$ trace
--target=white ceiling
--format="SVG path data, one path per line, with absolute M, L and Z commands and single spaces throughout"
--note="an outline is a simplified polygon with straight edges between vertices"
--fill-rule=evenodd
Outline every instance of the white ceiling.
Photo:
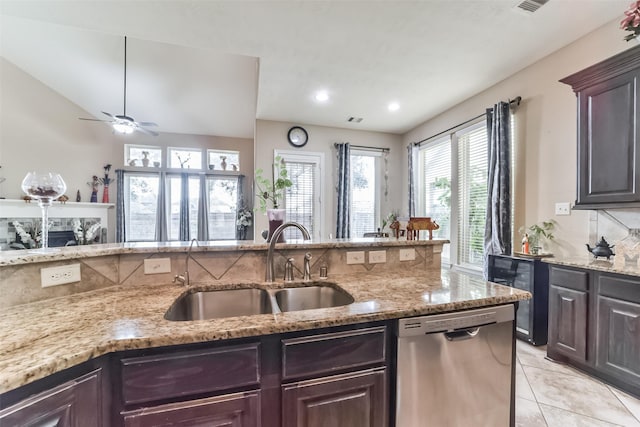
M 127 112 L 137 120 L 158 122 L 160 131 L 247 137 L 253 137 L 254 118 L 397 133 L 401 134 L 614 19 L 621 18 L 630 0 L 552 0 L 531 15 L 514 8 L 520 0 L 326 1 L 82 1 L 18 1 L 0 0 L 2 39 L 0 54 L 96 116 L 102 111 L 118 114 L 122 108 L 122 35 L 130 36 Z M 331 99 L 323 105 L 314 101 L 313 96 L 318 89 L 328 90 Z M 391 100 L 400 103 L 400 109 L 392 113 L 386 109 Z M 345 121 L 351 115 L 365 119 L 358 124 Z M 29 18 L 31 22 L 11 17 Z

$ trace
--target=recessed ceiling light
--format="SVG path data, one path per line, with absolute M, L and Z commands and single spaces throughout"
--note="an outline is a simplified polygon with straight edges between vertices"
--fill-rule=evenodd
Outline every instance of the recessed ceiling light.
M 328 100 L 329 99 L 329 95 L 327 91 L 323 90 L 319 91 L 315 94 L 315 100 L 319 102 L 324 102 Z
M 400 106 L 397 102 L 393 102 L 388 105 L 388 110 L 391 111 L 395 111 L 399 110 Z

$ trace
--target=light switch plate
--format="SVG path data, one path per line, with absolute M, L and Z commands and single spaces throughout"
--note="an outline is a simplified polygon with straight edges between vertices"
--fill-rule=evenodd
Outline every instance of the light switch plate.
M 80 263 L 75 264 L 71 264 L 56 267 L 44 268 L 41 269 L 41 287 L 47 287 L 61 285 L 81 281 Z
M 561 216 L 562 215 L 570 215 L 570 202 L 559 202 L 555 204 L 555 215 Z
M 151 274 L 170 273 L 171 271 L 171 258 L 151 258 L 144 260 L 144 274 L 147 275 Z
M 365 255 L 365 251 L 351 251 L 346 253 L 346 262 L 348 265 L 355 264 L 364 264 Z
M 386 251 L 384 250 L 380 250 L 378 251 L 369 251 L 368 256 L 369 254 L 369 264 L 382 263 L 386 263 Z

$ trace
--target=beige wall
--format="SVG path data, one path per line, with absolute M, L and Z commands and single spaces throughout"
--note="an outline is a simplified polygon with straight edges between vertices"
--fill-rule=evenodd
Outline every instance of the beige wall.
M 605 59 L 630 47 L 628 43 L 623 41 L 624 32 L 619 30 L 617 19 L 572 44 L 554 53 L 451 109 L 408 132 L 403 138 L 403 145 L 424 139 L 476 116 L 498 101 L 522 97 L 523 101 L 516 115 L 518 140 L 517 154 L 520 161 L 517 166 L 515 240 L 519 241 L 518 228 L 552 218 L 558 222 L 555 244 L 550 248 L 555 254 L 564 255 L 584 254 L 584 245 L 589 239 L 590 211 L 572 211 L 570 216 L 555 216 L 555 202 L 574 202 L 576 197 L 576 98 L 570 87 L 558 82 L 559 79 Z
M 6 178 L 6 182 L 0 184 L 0 197 L 17 199 L 23 196 L 20 186 L 22 180 L 28 171 L 55 171 L 61 174 L 68 186 L 67 195 L 75 202 L 76 191 L 80 190 L 83 202 L 90 201 L 91 188 L 87 184 L 93 175 L 103 176 L 103 166 L 108 163 L 113 165 L 110 175 L 115 180 L 114 169 L 124 166 L 124 145 L 128 144 L 225 149 L 240 151 L 240 173 L 245 175 L 245 198 L 250 204 L 253 175 L 253 139 L 248 139 L 201 135 L 162 133 L 156 138 L 136 132 L 130 135 L 114 135 L 106 123 L 80 121 L 77 117 L 91 117 L 88 113 L 4 59 L 0 58 L 0 177 Z M 109 229 L 109 241 L 114 241 L 114 210 L 110 210 Z M 115 182 L 110 190 L 111 202 L 115 201 Z M 98 190 L 101 201 L 102 190 Z
M 401 137 L 392 134 L 307 125 L 303 124 L 258 120 L 256 124 L 255 167 L 270 171 L 274 149 L 287 150 L 293 150 L 324 153 L 325 162 L 324 187 L 324 195 L 323 199 L 324 211 L 323 238 L 327 238 L 330 234 L 335 236 L 336 184 L 336 153 L 333 143 L 346 142 L 357 145 L 391 149 L 388 158 L 388 169 L 389 173 L 388 182 L 389 189 L 387 197 L 382 196 L 381 203 L 381 213 L 384 218 L 392 209 L 406 214 L 406 203 L 401 205 L 402 195 L 397 191 L 406 176 L 406 169 L 402 171 L 402 165 L 406 156 L 406 150 L 401 144 Z M 298 149 L 292 147 L 287 140 L 288 129 L 295 125 L 301 125 L 306 129 L 309 135 L 309 143 L 302 148 Z M 268 228 L 268 222 L 265 215 L 256 213 L 255 230 L 256 239 L 261 239 L 260 231 Z M 256 199 L 253 205 L 260 206 Z

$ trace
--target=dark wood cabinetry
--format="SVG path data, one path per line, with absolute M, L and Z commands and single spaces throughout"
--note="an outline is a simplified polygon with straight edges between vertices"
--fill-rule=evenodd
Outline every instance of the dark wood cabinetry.
M 547 345 L 549 290 L 549 273 L 548 266 L 538 259 L 504 255 L 489 255 L 488 281 L 490 281 L 530 292 L 533 299 L 519 301 L 516 320 L 516 336 L 535 345 Z
M 577 114 L 578 156 L 577 198 L 575 208 L 590 209 L 630 206 L 640 206 L 640 174 L 636 173 L 640 165 L 640 124 L 638 107 L 640 102 L 640 47 L 635 47 L 604 61 L 565 78 L 561 82 L 571 85 L 577 96 L 578 102 Z
M 0 411 L 0 427 L 35 426 L 80 427 L 94 427 L 109 426 L 103 421 L 102 410 L 103 401 L 101 393 L 101 370 L 97 370 L 39 393 Z
M 356 427 L 385 427 L 387 423 L 386 379 L 386 373 L 384 368 L 375 369 L 291 383 L 283 386 L 283 427 L 343 426 Z
M 640 359 L 638 355 L 640 348 L 640 278 L 609 273 L 552 266 L 550 273 L 549 337 L 547 352 L 550 358 L 563 361 L 583 369 L 635 395 L 640 397 Z

